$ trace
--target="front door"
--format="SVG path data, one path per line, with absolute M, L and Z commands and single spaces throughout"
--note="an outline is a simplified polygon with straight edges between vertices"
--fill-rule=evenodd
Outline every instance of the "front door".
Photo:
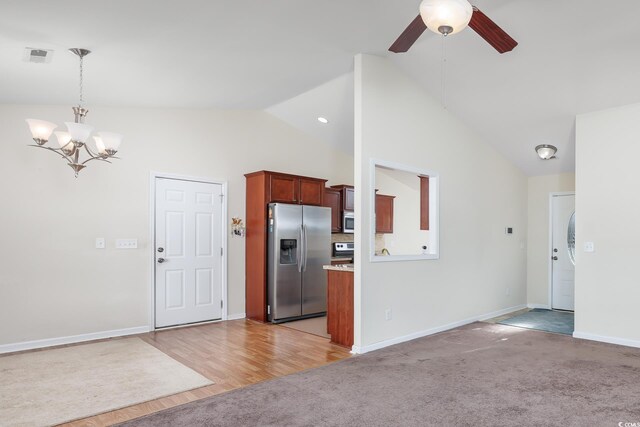
M 552 197 L 552 305 L 553 309 L 574 311 L 575 271 L 575 195 L 558 195 Z
M 222 315 L 222 185 L 209 183 L 162 178 L 155 179 L 155 326 L 159 328 L 169 326 L 221 319 Z

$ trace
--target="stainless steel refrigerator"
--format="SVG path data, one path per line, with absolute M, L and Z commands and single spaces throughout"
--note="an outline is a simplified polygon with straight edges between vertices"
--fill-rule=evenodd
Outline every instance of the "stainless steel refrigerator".
M 268 321 L 279 322 L 320 315 L 326 312 L 327 273 L 322 266 L 330 264 L 331 239 L 331 208 L 273 203 L 268 205 Z

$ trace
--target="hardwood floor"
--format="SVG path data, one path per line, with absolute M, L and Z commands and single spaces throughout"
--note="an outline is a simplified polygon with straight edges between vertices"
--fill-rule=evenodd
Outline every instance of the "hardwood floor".
M 65 426 L 101 426 L 110 425 L 179 405 L 273 378 L 320 366 L 349 357 L 350 353 L 347 349 L 330 343 L 327 339 L 281 326 L 261 323 L 248 320 L 238 320 L 155 332 L 137 336 L 216 383 L 212 385 L 143 403 L 65 424 Z

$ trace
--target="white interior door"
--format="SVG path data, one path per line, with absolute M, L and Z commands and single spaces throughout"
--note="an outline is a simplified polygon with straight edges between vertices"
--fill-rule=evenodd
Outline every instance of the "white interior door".
M 552 302 L 552 308 L 564 310 L 574 310 L 575 276 L 575 195 L 559 195 L 552 197 Z
M 222 185 L 216 184 L 161 178 L 156 178 L 155 213 L 155 326 L 161 327 L 222 319 Z

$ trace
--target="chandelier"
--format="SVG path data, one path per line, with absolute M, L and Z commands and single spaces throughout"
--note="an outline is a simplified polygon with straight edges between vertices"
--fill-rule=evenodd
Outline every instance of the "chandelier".
M 67 131 L 54 131 L 58 125 L 47 121 L 34 119 L 26 119 L 36 145 L 29 146 L 47 149 L 58 154 L 66 160 L 77 176 L 80 171 L 85 168 L 87 163 L 93 160 L 97 160 L 111 163 L 110 159 L 117 158 L 115 155 L 122 141 L 122 135 L 111 132 L 98 132 L 93 137 L 97 149 L 95 153 L 86 143 L 95 128 L 83 122 L 89 110 L 83 107 L 84 100 L 83 95 L 83 58 L 91 52 L 87 49 L 71 48 L 71 52 L 79 57 L 79 101 L 78 106 L 72 108 L 75 118 L 74 122 L 65 122 Z M 45 146 L 53 132 L 58 141 L 58 147 Z

